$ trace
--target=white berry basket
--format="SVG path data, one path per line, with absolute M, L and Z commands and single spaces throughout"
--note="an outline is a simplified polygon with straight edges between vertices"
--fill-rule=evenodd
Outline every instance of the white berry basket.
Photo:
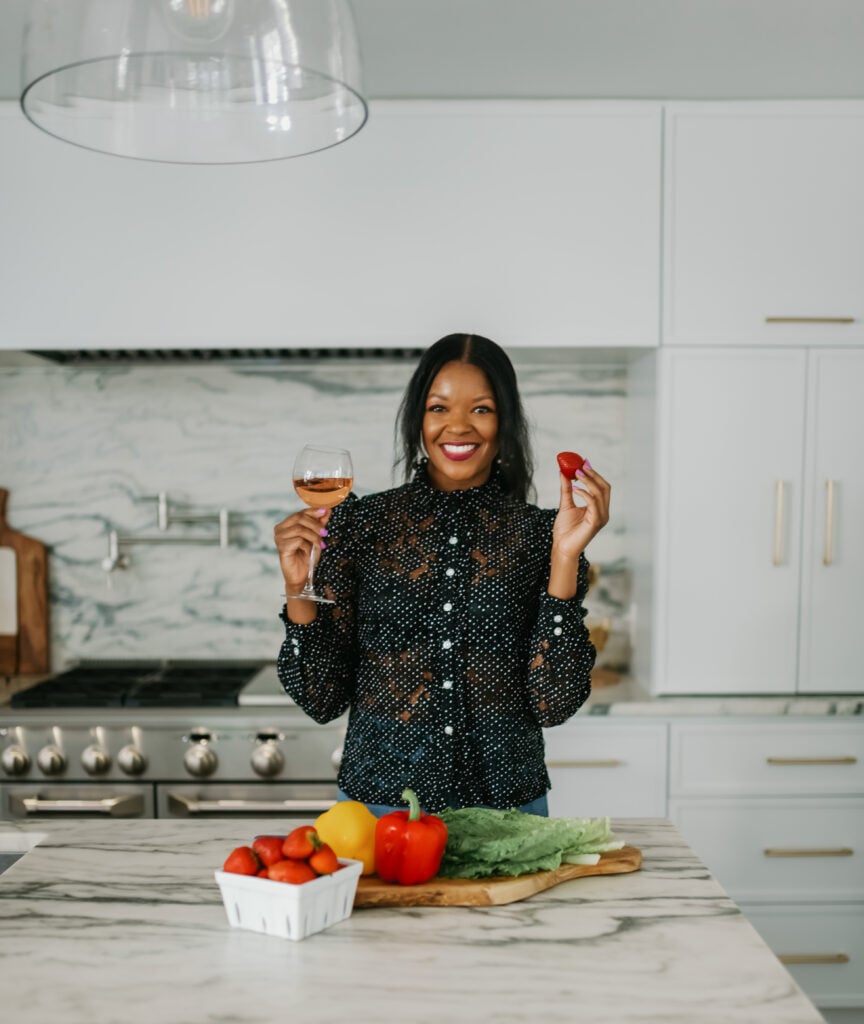
M 339 858 L 342 868 L 330 875 L 323 875 L 310 882 L 295 884 L 216 870 L 214 875 L 220 889 L 229 924 L 234 927 L 294 940 L 301 940 L 348 918 L 352 912 L 358 881 L 363 868 L 362 861 Z

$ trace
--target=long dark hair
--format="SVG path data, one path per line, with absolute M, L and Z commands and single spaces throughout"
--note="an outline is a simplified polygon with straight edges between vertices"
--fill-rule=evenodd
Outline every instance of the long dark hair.
M 433 381 L 443 366 L 450 361 L 464 362 L 477 367 L 485 374 L 493 390 L 498 414 L 498 452 L 500 479 L 505 492 L 525 502 L 532 493 L 533 463 L 530 435 L 519 392 L 514 368 L 505 351 L 494 342 L 480 335 L 456 333 L 445 336 L 429 347 L 421 357 L 402 398 L 397 416 L 396 441 L 400 452 L 395 465 L 401 465 L 406 480 L 410 479 L 421 450 L 422 424 L 427 396 Z

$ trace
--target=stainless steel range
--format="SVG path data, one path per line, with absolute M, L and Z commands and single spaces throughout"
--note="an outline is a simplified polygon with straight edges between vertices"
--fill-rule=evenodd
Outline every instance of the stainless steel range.
M 9 706 L 0 708 L 0 819 L 65 815 L 83 816 L 156 817 L 251 815 L 310 819 L 336 800 L 336 780 L 345 722 L 317 725 L 287 698 L 276 677 L 275 665 L 261 662 L 100 661 L 83 663 L 13 697 Z

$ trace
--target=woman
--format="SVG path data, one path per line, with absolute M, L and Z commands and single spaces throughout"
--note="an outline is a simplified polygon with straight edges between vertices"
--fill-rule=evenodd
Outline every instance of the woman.
M 548 782 L 541 727 L 558 725 L 573 715 L 588 697 L 595 653 L 583 621 L 588 579 L 587 544 L 608 521 L 610 485 L 586 462 L 578 482 L 585 507 L 575 505 L 573 484 L 561 475 L 559 510 L 541 510 L 527 502 L 532 470 L 527 428 L 512 364 L 500 346 L 477 335 L 453 334 L 441 339 L 423 354 L 403 397 L 398 424 L 407 483 L 393 490 L 349 500 L 331 511 L 306 509 L 289 516 L 274 529 L 287 594 L 302 589 L 311 548 L 321 548 L 315 584 L 336 602 L 333 606 L 289 599 L 282 613 L 287 635 L 277 662 L 280 678 L 290 696 L 316 721 L 326 722 L 351 709 L 339 778 L 340 796 L 364 802 L 377 814 L 394 808 L 406 786 L 415 790 L 425 811 L 464 806 L 515 807 L 546 815 Z

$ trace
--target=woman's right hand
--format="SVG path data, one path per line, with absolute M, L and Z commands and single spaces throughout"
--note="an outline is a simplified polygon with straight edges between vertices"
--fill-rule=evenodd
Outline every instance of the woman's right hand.
M 321 549 L 325 547 L 326 529 L 332 510 L 306 508 L 298 512 L 291 514 L 274 527 L 274 538 L 280 560 L 280 565 L 286 585 L 286 593 L 293 594 L 299 593 L 305 585 L 309 568 L 310 551 L 317 550 L 316 561 Z

